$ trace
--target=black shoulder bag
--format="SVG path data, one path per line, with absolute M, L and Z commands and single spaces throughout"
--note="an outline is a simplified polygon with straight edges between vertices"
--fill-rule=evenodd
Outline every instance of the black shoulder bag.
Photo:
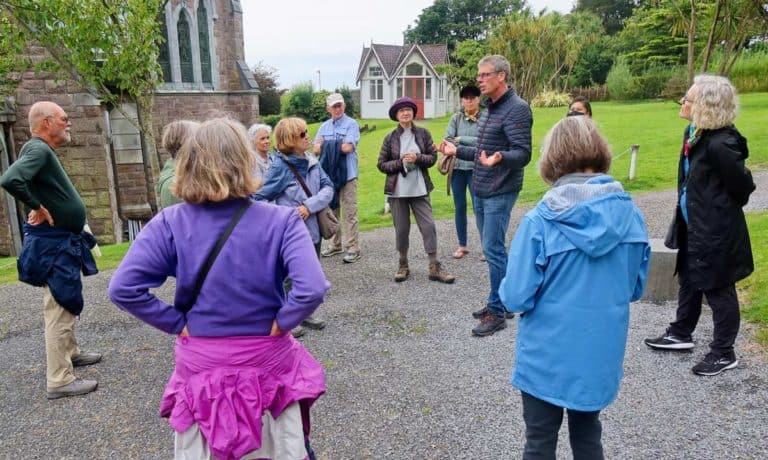
M 175 305 L 176 309 L 186 314 L 189 312 L 196 301 L 209 271 L 218 255 L 237 224 L 251 204 L 251 199 L 246 199 L 236 212 L 212 249 L 197 276 L 194 287 L 192 296 L 186 304 L 180 305 Z

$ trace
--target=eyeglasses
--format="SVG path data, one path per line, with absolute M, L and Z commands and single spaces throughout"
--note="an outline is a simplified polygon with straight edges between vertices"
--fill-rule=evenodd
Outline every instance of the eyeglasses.
M 496 71 L 492 72 L 488 72 L 478 73 L 477 76 L 477 80 L 484 80 L 489 78 L 491 76 L 500 73 L 499 71 Z
M 343 105 L 343 103 L 337 103 L 333 105 L 332 104 L 331 108 L 336 109 L 341 108 Z
M 58 118 L 60 120 L 65 123 L 68 123 L 69 121 L 69 117 L 67 116 L 57 117 L 53 115 L 47 117 L 46 118 L 50 119 L 54 119 Z
M 301 132 L 300 131 L 299 136 L 302 140 L 303 139 L 307 136 L 307 132 L 306 130 Z
M 683 105 L 689 102 L 691 103 L 695 102 L 693 101 L 695 100 L 690 98 L 686 95 L 682 97 L 678 102 L 679 105 Z

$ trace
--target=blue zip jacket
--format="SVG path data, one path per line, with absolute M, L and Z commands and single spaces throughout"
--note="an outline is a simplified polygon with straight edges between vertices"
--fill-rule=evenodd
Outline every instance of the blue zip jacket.
M 320 232 L 316 214 L 328 206 L 333 196 L 333 185 L 314 155 L 307 153 L 304 158 L 293 155 L 285 155 L 280 152 L 276 151 L 271 165 L 264 177 L 263 187 L 251 197 L 257 200 L 264 201 L 272 201 L 276 204 L 295 208 L 303 204 L 307 207 L 311 214 L 309 218 L 304 221 L 315 244 L 321 241 Z M 312 195 L 309 198 L 286 163 L 291 163 L 297 170 L 304 180 Z
M 506 274 L 500 285 L 499 296 L 508 311 L 521 313 L 516 344 L 515 362 L 511 383 L 520 390 L 557 406 L 582 411 L 599 411 L 615 400 L 622 376 L 629 318 L 629 303 L 640 298 L 645 287 L 650 257 L 650 248 L 643 216 L 619 182 L 606 175 L 572 175 L 563 177 L 523 219 L 511 245 Z
M 347 166 L 346 159 L 341 150 L 343 140 L 339 139 L 330 139 L 323 142 L 321 147 L 320 162 L 323 171 L 329 176 L 334 188 L 334 192 L 333 197 L 329 205 L 333 209 L 337 209 L 340 207 L 339 196 L 339 191 L 347 184 Z
M 99 273 L 90 250 L 96 243 L 94 236 L 86 232 L 76 233 L 50 226 L 46 223 L 38 225 L 30 225 L 25 223 L 23 227 L 24 235 L 23 247 L 17 261 L 17 268 L 20 281 L 38 287 L 47 285 L 54 299 L 60 305 L 74 315 L 80 315 L 84 305 L 80 272 L 87 276 Z

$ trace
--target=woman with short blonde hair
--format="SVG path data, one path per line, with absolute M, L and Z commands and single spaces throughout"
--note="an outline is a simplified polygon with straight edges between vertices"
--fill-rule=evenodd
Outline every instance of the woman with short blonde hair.
M 299 215 L 291 208 L 252 202 L 248 195 L 255 189 L 251 173 L 254 161 L 245 139 L 245 128 L 230 119 L 213 119 L 202 124 L 180 151 L 177 189 L 186 202 L 162 210 L 142 230 L 110 280 L 109 297 L 117 306 L 159 330 L 176 336 L 175 368 L 162 397 L 161 412 L 175 431 L 175 458 L 311 458 L 309 408 L 325 390 L 322 366 L 287 332 L 296 327 L 321 304 L 330 285 L 324 275 L 310 237 Z M 177 290 L 171 304 L 157 297 L 152 290 L 174 276 Z M 293 280 L 292 290 L 286 293 L 281 287 L 285 276 Z
M 258 183 L 250 174 L 242 174 L 242 171 L 252 171 L 255 167 L 255 160 L 248 146 L 244 127 L 237 122 L 224 118 L 217 118 L 203 123 L 183 146 L 177 157 L 176 179 L 173 189 L 176 196 L 189 203 L 217 202 L 229 199 L 247 197 L 256 191 Z
M 317 215 L 327 207 L 331 201 L 334 193 L 333 185 L 314 155 L 307 151 L 310 145 L 306 122 L 300 118 L 292 117 L 280 120 L 274 130 L 277 150 L 274 155 L 271 166 L 265 175 L 263 186 L 253 197 L 258 200 L 272 201 L 276 204 L 293 208 L 304 221 L 315 246 L 316 254 L 319 259 L 322 240 Z M 301 324 L 311 329 L 324 329 L 325 321 L 310 316 Z M 304 333 L 303 329 L 293 330 L 295 337 Z

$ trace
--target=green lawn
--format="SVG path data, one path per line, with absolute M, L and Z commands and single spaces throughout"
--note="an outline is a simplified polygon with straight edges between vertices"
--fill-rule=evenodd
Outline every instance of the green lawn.
M 592 104 L 595 119 L 611 145 L 615 159 L 611 172 L 630 191 L 636 192 L 671 188 L 675 186 L 678 153 L 685 122 L 677 117 L 678 105 L 671 101 L 657 102 L 597 102 Z M 396 123 L 389 120 L 360 120 L 361 125 L 375 126 L 375 130 L 363 134 L 358 148 L 361 171 L 358 190 L 360 226 L 364 230 L 391 225 L 390 217 L 383 215 L 384 197 L 383 193 L 384 177 L 376 168 L 378 153 L 385 135 L 395 127 Z M 753 275 L 740 285 L 745 291 L 745 318 L 761 325 L 760 340 L 768 346 L 768 269 L 763 269 L 768 261 L 768 213 L 751 215 L 749 220 L 757 270 Z M 741 110 L 735 124 L 750 143 L 751 155 L 748 165 L 754 169 L 768 168 L 768 132 L 764 128 L 768 115 L 768 93 L 749 93 L 741 96 Z M 534 108 L 533 159 L 526 169 L 525 183 L 518 202 L 532 203 L 538 200 L 547 187 L 535 171 L 541 143 L 548 129 L 565 114 L 566 108 Z M 445 194 L 446 179 L 433 169 L 431 173 L 436 188 L 431 197 L 436 218 L 451 218 L 453 213 L 452 199 Z M 98 261 L 99 267 L 104 270 L 116 267 L 127 248 L 127 244 L 102 247 L 104 255 Z M 14 258 L 0 258 L 0 284 L 17 280 Z M 431 131 L 435 140 L 440 142 L 450 117 L 443 118 L 417 122 Z M 636 180 L 627 181 L 630 157 L 626 152 L 631 144 L 640 144 Z M 314 124 L 309 126 L 312 136 L 320 124 Z
M 613 163 L 611 173 L 623 182 L 628 191 L 641 191 L 667 189 L 675 186 L 679 149 L 685 122 L 677 116 L 679 105 L 671 101 L 659 102 L 597 102 L 592 105 L 595 118 L 617 158 Z M 384 136 L 396 126 L 395 121 L 377 120 L 360 120 L 360 125 L 376 126 L 373 132 L 363 134 L 358 148 L 361 172 L 358 189 L 360 226 L 365 230 L 390 224 L 389 218 L 382 216 L 384 200 L 384 175 L 377 170 L 376 163 Z M 768 93 L 752 93 L 741 96 L 741 110 L 735 124 L 749 141 L 751 155 L 748 165 L 756 169 L 768 167 L 768 132 L 763 128 L 768 117 Z M 536 163 L 543 138 L 551 126 L 564 116 L 566 108 L 536 108 L 534 112 L 533 147 L 533 159 L 526 169 L 525 183 L 518 202 L 529 203 L 538 201 L 547 188 L 536 172 Z M 431 195 L 436 218 L 451 218 L 453 211 L 452 198 L 445 194 L 445 178 L 434 169 L 430 173 L 437 189 Z M 450 117 L 417 122 L 431 131 L 435 140 L 439 142 L 443 136 Z M 628 153 L 622 154 L 633 144 L 640 144 L 636 179 L 631 182 L 627 181 L 630 158 Z M 312 124 L 309 129 L 313 134 L 320 124 Z
M 743 315 L 746 320 L 756 324 L 758 328 L 757 335 L 758 341 L 768 348 L 768 269 L 764 268 L 768 266 L 768 212 L 748 214 L 747 219 L 749 228 L 756 271 L 749 277 L 740 283 L 739 287 L 743 309 Z

